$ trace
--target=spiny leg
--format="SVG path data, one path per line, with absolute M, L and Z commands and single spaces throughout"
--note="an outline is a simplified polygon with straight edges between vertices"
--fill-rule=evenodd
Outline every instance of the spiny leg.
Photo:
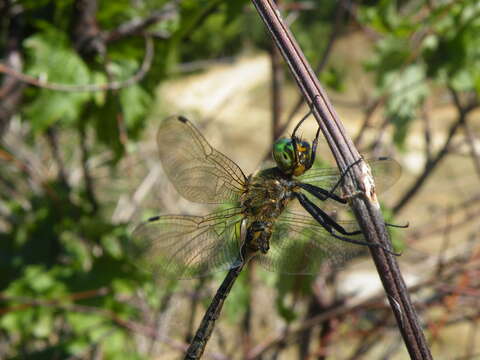
M 363 233 L 359 230 L 353 231 L 347 231 L 344 227 L 339 224 L 333 219 L 325 212 L 307 198 L 304 194 L 300 193 L 294 193 L 301 204 L 328 232 L 332 233 L 334 229 L 340 233 L 344 235 L 350 235 L 348 236 L 357 235 Z
M 324 201 L 328 199 L 332 199 L 343 204 L 347 204 L 347 200 L 344 199 L 335 194 L 330 191 L 324 189 L 311 184 L 305 183 L 299 183 L 298 186 L 310 193 L 312 195 L 319 199 L 319 200 Z
M 292 132 L 292 137 L 295 137 L 296 132 L 300 126 L 313 112 L 312 108 L 313 100 L 312 103 L 309 104 L 309 109 L 308 113 L 304 116 L 302 118 L 297 124 L 294 129 L 293 134 Z M 318 128 L 316 138 L 318 138 L 319 133 Z M 321 97 L 318 95 L 317 94 L 314 98 L 314 101 L 317 97 Z
M 313 203 L 303 194 L 299 193 L 295 193 L 295 195 L 301 204 L 310 215 L 335 238 L 344 241 L 355 244 L 367 246 L 372 247 L 379 247 L 385 251 L 393 255 L 397 256 L 402 255 L 392 251 L 380 244 L 376 243 L 370 243 L 365 241 L 353 239 L 338 235 L 334 233 L 334 229 L 343 234 L 344 235 L 356 235 L 361 234 L 361 230 L 350 232 L 346 230 L 339 224 L 335 221 L 317 206 Z
M 329 191 L 311 184 L 303 183 L 299 183 L 298 186 L 305 190 L 317 198 L 322 201 L 329 199 L 331 199 L 343 204 L 347 204 L 347 200 L 338 196 L 335 194 Z M 396 228 L 409 228 L 409 223 L 403 225 L 393 224 L 385 222 L 385 226 Z
M 385 223 L 385 225 L 390 227 L 397 228 L 407 228 L 409 227 L 409 223 L 407 222 L 406 224 L 402 225 L 387 223 Z
M 317 130 L 315 137 L 312 143 L 312 148 L 310 160 L 309 164 L 307 166 L 308 170 L 312 166 L 315 160 L 317 146 L 318 144 L 318 140 L 320 132 L 320 127 L 318 127 Z M 296 148 L 296 139 L 297 141 L 296 133 L 300 126 L 313 112 L 312 108 L 313 100 L 312 102 L 309 106 L 309 110 L 307 114 L 297 123 L 292 134 L 292 139 L 294 143 L 294 148 Z M 317 97 L 321 97 L 317 94 L 314 99 L 314 102 Z
M 357 165 L 359 163 L 364 159 L 361 158 L 359 159 L 349 165 L 342 173 L 337 182 L 332 188 L 330 191 L 333 194 L 338 187 L 343 181 L 345 177 L 353 166 Z

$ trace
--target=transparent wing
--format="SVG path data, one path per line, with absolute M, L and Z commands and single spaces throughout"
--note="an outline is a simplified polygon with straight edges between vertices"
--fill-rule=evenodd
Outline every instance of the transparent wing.
M 376 188 L 376 192 L 380 193 L 390 188 L 401 176 L 401 166 L 396 160 L 389 158 L 383 157 L 379 158 L 366 160 L 371 168 L 373 177 L 374 177 Z M 337 183 L 340 177 L 340 173 L 338 169 L 334 168 L 317 168 L 308 170 L 306 173 L 298 178 L 300 181 L 311 184 L 324 189 L 329 190 Z M 340 186 L 335 193 L 339 194 L 340 190 Z
M 288 211 L 275 222 L 272 236 L 270 240 L 270 248 L 266 255 L 258 254 L 255 258 L 266 270 L 292 274 L 313 274 L 318 273 L 322 265 L 328 265 L 337 268 L 353 257 L 364 255 L 368 253 L 368 247 L 349 243 L 332 237 L 325 229 L 309 216 Z M 358 224 L 353 221 L 341 221 L 341 225 L 350 231 L 358 229 Z M 349 237 L 358 240 L 364 240 L 362 235 Z
M 188 119 L 180 116 L 174 116 L 166 119 L 161 123 L 157 133 L 157 142 L 160 158 L 164 169 L 168 177 L 179 193 L 188 200 L 201 203 L 219 203 L 236 201 L 243 191 L 246 179 L 242 171 L 235 163 L 212 147 Z
M 133 238 L 130 244 L 129 254 L 138 266 L 144 267 L 153 272 L 177 278 L 189 278 L 196 277 L 220 270 L 228 269 L 239 264 L 240 242 L 239 238 L 240 226 L 243 217 L 238 208 L 232 208 L 215 212 L 206 216 L 181 216 L 169 215 L 155 217 L 137 227 L 133 234 Z

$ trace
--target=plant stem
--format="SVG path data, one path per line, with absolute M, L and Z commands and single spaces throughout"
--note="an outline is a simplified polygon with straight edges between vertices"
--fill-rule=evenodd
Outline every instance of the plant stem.
M 241 260 L 239 266 L 230 269 L 221 285 L 217 291 L 205 314 L 189 347 L 186 353 L 184 360 L 196 360 L 200 359 L 205 349 L 207 343 L 214 329 L 215 323 L 218 318 L 223 307 L 224 302 L 237 278 L 244 266 L 244 262 Z
M 342 172 L 351 164 L 361 157 L 352 141 L 347 135 L 337 114 L 309 64 L 272 0 L 252 0 L 268 31 L 279 48 L 295 79 L 306 101 L 311 104 L 314 115 Z M 412 359 L 428 359 L 432 358 L 416 313 L 411 301 L 395 258 L 377 247 L 371 249 L 371 254 L 389 300 L 391 308 L 396 318 L 399 329 Z M 351 194 L 359 189 L 362 191 L 360 196 L 350 197 L 350 205 L 368 242 L 378 243 L 387 248 L 391 246 L 374 189 L 369 183 L 373 181 L 368 169 L 361 164 L 352 168 L 353 179 L 349 177 L 345 182 L 345 189 L 347 194 Z

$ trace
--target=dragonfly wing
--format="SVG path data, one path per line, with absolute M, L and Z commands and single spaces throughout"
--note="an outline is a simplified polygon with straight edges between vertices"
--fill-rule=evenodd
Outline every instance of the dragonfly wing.
M 333 237 L 310 216 L 286 211 L 275 223 L 272 236 L 270 240 L 270 248 L 266 255 L 257 255 L 255 259 L 267 270 L 291 274 L 314 274 L 318 273 L 322 265 L 328 265 L 337 268 L 353 257 L 368 254 L 368 247 L 342 241 Z M 353 221 L 341 221 L 341 225 L 350 231 L 358 229 L 358 224 Z M 364 240 L 361 234 L 350 238 L 357 240 Z
M 191 278 L 196 277 L 220 270 L 228 269 L 238 264 L 240 251 L 239 228 L 243 217 L 238 208 L 233 208 L 216 212 L 206 216 L 181 216 L 169 215 L 155 217 L 137 227 L 134 232 L 129 254 L 138 265 L 156 273 L 160 273 L 177 278 Z
M 236 201 L 244 190 L 246 178 L 241 169 L 230 159 L 212 147 L 188 119 L 180 116 L 174 116 L 166 119 L 162 122 L 157 133 L 157 142 L 160 158 L 164 169 L 168 177 L 179 193 L 188 200 L 201 203 L 219 203 Z
M 401 167 L 399 163 L 393 159 L 384 157 L 366 160 L 370 167 L 374 178 L 377 193 L 381 193 L 389 189 L 401 176 Z M 300 181 L 320 187 L 329 191 L 337 183 L 340 177 L 340 173 L 338 169 L 330 168 L 317 168 L 308 170 L 305 174 L 298 178 Z M 334 192 L 338 195 L 340 195 L 340 187 Z

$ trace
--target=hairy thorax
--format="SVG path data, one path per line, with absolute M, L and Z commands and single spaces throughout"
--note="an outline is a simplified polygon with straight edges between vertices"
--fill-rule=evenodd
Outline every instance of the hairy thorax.
M 269 246 L 268 242 L 271 236 L 273 225 L 282 212 L 293 197 L 293 193 L 296 188 L 295 181 L 285 176 L 276 168 L 269 168 L 248 176 L 246 192 L 241 196 L 241 203 L 244 213 L 247 217 L 247 232 L 246 241 L 251 251 L 260 251 L 264 253 L 268 251 Z

